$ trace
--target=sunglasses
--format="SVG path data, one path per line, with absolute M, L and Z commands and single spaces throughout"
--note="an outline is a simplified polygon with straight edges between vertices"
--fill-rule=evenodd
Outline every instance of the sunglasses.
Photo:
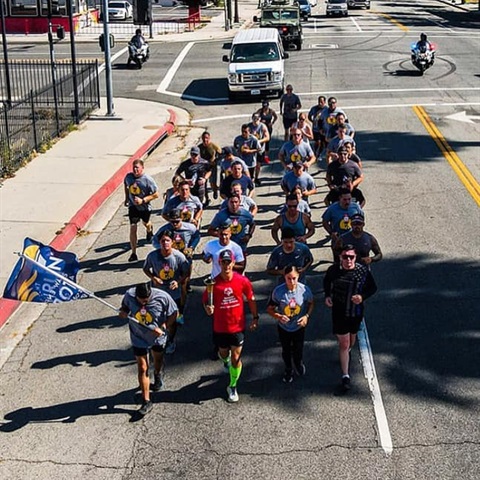
M 345 260 L 353 260 L 357 257 L 354 255 L 342 255 L 341 258 Z
M 288 203 L 287 208 L 293 208 L 291 209 L 295 208 L 296 210 L 297 206 L 298 205 L 293 205 L 289 204 Z

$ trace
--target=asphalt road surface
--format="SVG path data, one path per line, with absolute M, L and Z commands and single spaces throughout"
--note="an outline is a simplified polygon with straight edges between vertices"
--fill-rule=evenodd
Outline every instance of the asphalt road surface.
M 339 378 L 336 343 L 331 333 L 329 311 L 323 306 L 321 281 L 332 257 L 320 221 L 326 189 L 321 166 L 311 168 L 320 193 L 313 199 L 313 218 L 318 228 L 311 244 L 315 262 L 308 279 L 316 298 L 315 313 L 308 327 L 305 354 L 307 377 L 287 386 L 281 383 L 282 363 L 273 320 L 265 314 L 266 301 L 273 284 L 263 271 L 273 244 L 269 230 L 282 199 L 278 188 L 281 172 L 277 161 L 263 168 L 263 184 L 255 195 L 260 208 L 248 259 L 248 276 L 253 280 L 262 315 L 259 332 L 247 335 L 238 406 L 225 403 L 226 379 L 218 362 L 210 362 L 210 323 L 198 302 L 207 268 L 196 260 L 194 290 L 187 303 L 186 324 L 178 335 L 178 350 L 167 363 L 167 389 L 155 396 L 155 410 L 141 422 L 135 416 L 136 369 L 130 353 L 126 326 L 95 300 L 48 307 L 2 370 L 1 476 L 7 478 L 42 478 L 214 479 L 477 479 L 479 470 L 479 351 L 480 249 L 479 192 L 464 177 L 468 170 L 477 183 L 480 179 L 478 158 L 480 104 L 478 23 L 435 2 L 404 2 L 374 2 L 371 11 L 353 11 L 348 18 L 326 19 L 320 3 L 305 29 L 306 43 L 303 51 L 291 51 L 285 71 L 307 110 L 315 104 L 318 94 L 335 95 L 356 129 L 357 149 L 364 162 L 367 230 L 378 238 L 385 258 L 372 269 L 380 290 L 368 303 L 366 323 L 381 398 L 372 398 L 372 377 L 366 378 L 357 348 L 352 354 L 353 391 L 346 398 L 332 395 Z M 188 148 L 207 127 L 215 143 L 229 146 L 260 101 L 232 104 L 227 100 L 225 42 L 153 44 L 151 59 L 141 71 L 125 70 L 122 57 L 114 65 L 114 94 L 168 103 L 188 110 L 192 124 L 180 127 Z M 126 288 L 144 279 L 140 266 L 127 263 L 128 220 L 121 206 L 83 259 L 81 284 L 117 305 Z M 184 159 L 170 139 L 153 154 L 146 167 L 163 189 L 167 187 L 175 164 Z M 439 47 L 435 65 L 421 78 L 410 63 L 409 46 L 424 30 Z M 272 157 L 281 144 L 282 130 L 275 126 Z M 215 210 L 211 207 L 205 214 L 204 231 Z M 178 69 L 171 67 L 182 51 L 185 56 Z M 121 194 L 112 200 L 110 207 L 121 205 Z M 151 247 L 143 245 L 139 253 L 143 259 Z M 156 215 L 155 226 L 164 223 Z

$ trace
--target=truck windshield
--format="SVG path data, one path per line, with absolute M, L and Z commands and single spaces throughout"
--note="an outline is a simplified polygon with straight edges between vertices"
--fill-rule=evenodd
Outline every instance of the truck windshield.
M 274 11 L 264 11 L 262 14 L 262 20 L 294 20 L 298 18 L 298 11 L 294 10 L 288 11 L 276 10 Z
M 237 44 L 232 47 L 231 62 L 240 63 L 270 61 L 275 61 L 280 59 L 280 55 L 276 43 L 265 43 L 257 44 L 254 43 L 250 44 Z

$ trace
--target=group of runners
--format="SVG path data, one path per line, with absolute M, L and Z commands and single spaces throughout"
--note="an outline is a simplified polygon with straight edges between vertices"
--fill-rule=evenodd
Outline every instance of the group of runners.
M 213 237 L 204 244 L 200 259 L 212 267 L 201 300 L 205 313 L 212 318 L 214 352 L 228 374 L 227 401 L 233 403 L 239 400 L 237 385 L 242 369 L 241 356 L 246 330 L 257 330 L 260 316 L 252 284 L 248 278 L 247 261 L 249 244 L 255 232 L 255 218 L 259 209 L 255 200 L 256 188 L 262 185 L 262 166 L 271 164 L 270 147 L 275 123 L 281 118 L 284 129 L 284 141 L 276 154 L 284 172 L 277 193 L 269 183 L 271 194 L 278 193 L 283 199 L 271 227 L 272 246 L 265 269 L 276 283 L 270 294 L 265 313 L 276 320 L 284 367 L 282 381 L 289 384 L 308 371 L 303 359 L 305 329 L 314 312 L 315 298 L 308 284 L 308 272 L 314 262 L 311 245 L 325 239 L 314 225 L 319 221 L 331 240 L 332 264 L 326 271 L 323 282 L 324 304 L 332 310 L 333 332 L 338 341 L 341 381 L 335 392 L 346 393 L 351 389 L 349 366 L 350 354 L 363 318 L 365 300 L 374 294 L 377 288 L 371 272 L 371 263 L 382 260 L 382 252 L 374 236 L 365 231 L 364 196 L 358 187 L 364 178 L 361 158 L 356 154 L 355 130 L 334 97 L 319 97 L 316 105 L 303 113 L 300 99 L 289 84 L 280 100 L 280 110 L 278 115 L 265 100 L 261 108 L 253 113 L 250 122 L 241 125 L 240 134 L 234 137 L 231 145 L 221 148 L 213 142 L 209 131 L 203 132 L 200 144 L 191 147 L 189 157 L 178 166 L 172 180 L 172 187 L 165 192 L 161 214 L 166 223 L 155 232 L 151 221 L 152 201 L 159 197 L 158 187 L 152 177 L 146 174 L 142 160 L 134 161 L 132 172 L 125 177 L 125 203 L 129 209 L 131 254 L 128 261 L 137 262 L 137 227 L 141 220 L 146 229 L 146 239 L 154 245 L 142 264 L 147 281 L 128 290 L 123 299 L 119 316 L 129 318 L 130 336 L 138 368 L 138 378 L 143 400 L 139 412 L 143 416 L 153 408 L 149 391 L 160 391 L 163 386 L 163 356 L 175 352 L 178 326 L 184 324 L 184 310 L 190 286 L 194 253 L 202 234 Z M 319 203 L 311 204 L 311 198 L 319 193 L 311 172 L 314 168 L 326 183 L 329 192 Z M 202 225 L 202 212 L 211 205 L 211 194 L 216 201 L 221 196 L 220 207 L 208 225 Z M 153 357 L 154 383 L 149 382 L 149 353 Z M 252 317 L 248 327 L 244 308 L 246 302 Z M 191 308 L 195 309 L 199 299 L 193 297 Z M 325 208 L 320 220 L 319 208 Z

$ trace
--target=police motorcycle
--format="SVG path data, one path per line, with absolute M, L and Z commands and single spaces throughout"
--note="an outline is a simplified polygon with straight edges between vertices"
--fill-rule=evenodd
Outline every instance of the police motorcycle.
M 436 48 L 435 45 L 427 41 L 426 35 L 422 34 L 420 42 L 413 42 L 411 45 L 411 60 L 413 65 L 419 70 L 421 75 L 429 68 L 434 64 Z
M 141 30 L 138 29 L 136 32 L 136 36 L 134 36 L 128 44 L 128 50 L 129 54 L 127 64 L 134 63 L 140 70 L 143 64 L 148 60 L 149 56 L 149 46 L 147 42 L 141 36 Z

